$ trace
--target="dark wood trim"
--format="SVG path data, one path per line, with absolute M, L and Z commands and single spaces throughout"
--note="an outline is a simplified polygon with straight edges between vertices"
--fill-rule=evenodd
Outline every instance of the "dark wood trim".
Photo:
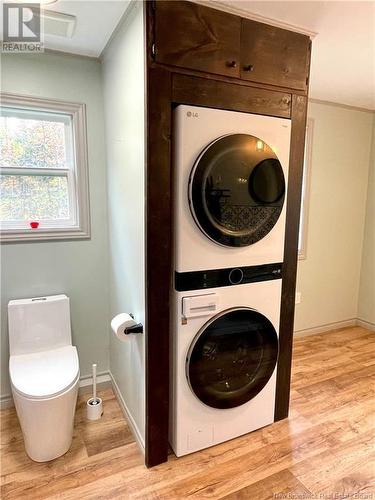
M 148 467 L 154 466 L 167 460 L 168 448 L 169 380 L 169 297 L 172 278 L 171 266 L 172 254 L 171 232 L 172 228 L 171 183 L 171 107 L 170 99 L 171 89 L 171 74 L 163 68 L 149 68 L 147 78 L 148 106 L 147 114 L 146 201 L 146 301 L 147 324 L 146 348 L 146 425 L 145 460 Z
M 157 64 L 151 57 L 150 61 L 150 65 L 156 67 L 161 67 L 170 71 L 177 74 L 195 76 L 209 80 L 219 81 L 242 86 L 268 90 L 277 92 L 281 92 L 292 93 L 298 95 L 305 95 L 308 93 L 305 91 L 299 90 L 286 87 L 254 82 L 234 77 L 230 77 L 189 69 L 178 67 L 174 67 L 169 65 L 163 64 Z
M 171 126 L 171 111 L 173 105 L 181 103 L 256 113 L 260 112 L 259 100 L 253 96 L 270 94 L 263 89 L 247 89 L 249 95 L 239 98 L 242 88 L 234 84 L 223 87 L 219 83 L 220 95 L 216 94 L 216 102 L 211 93 L 202 90 L 216 84 L 200 78 L 202 86 L 192 85 L 197 79 L 169 73 L 165 68 L 151 67 L 149 71 L 148 86 L 148 135 L 147 216 L 147 310 L 148 326 L 146 346 L 146 466 L 151 467 L 167 460 L 168 445 L 169 393 L 169 297 L 172 275 L 171 265 L 172 257 L 172 205 Z M 307 97 L 293 94 L 291 108 L 292 130 L 289 175 L 285 250 L 280 328 L 280 350 L 277 379 L 275 421 L 288 417 L 294 311 L 295 282 L 297 261 L 298 233 L 306 117 Z M 284 98 L 286 94 L 273 92 L 272 108 L 267 109 L 264 103 L 262 114 L 286 117 Z M 184 89 L 182 77 L 187 84 Z
M 144 6 L 145 24 L 146 22 L 145 31 L 146 41 L 145 45 L 146 49 L 146 59 L 147 67 L 151 69 L 153 67 L 160 67 L 160 65 L 155 65 L 153 56 L 152 51 L 152 47 L 154 43 L 155 37 L 155 25 L 154 21 L 155 5 L 155 0 L 144 1 Z
M 237 85 L 233 82 L 229 83 L 192 76 L 178 74 L 174 74 L 172 82 L 172 98 L 175 103 L 186 104 L 209 107 L 268 115 L 286 118 L 290 118 L 291 110 L 291 94 L 250 87 L 246 87 Z
M 279 336 L 279 355 L 277 373 L 275 420 L 280 420 L 288 416 L 289 408 L 290 385 L 292 350 L 294 319 L 296 278 L 298 251 L 298 237 L 302 184 L 304 151 L 307 109 L 307 97 L 294 95 L 292 99 L 292 122 L 290 156 L 288 180 L 286 223 L 283 272 L 282 295 Z
M 151 467 L 167 460 L 168 447 L 169 391 L 169 296 L 172 283 L 172 233 L 173 227 L 171 142 L 172 122 L 172 106 L 179 103 L 288 118 L 292 119 L 292 130 L 289 174 L 283 285 L 280 325 L 280 352 L 277 377 L 275 420 L 279 420 L 288 416 L 294 311 L 295 284 L 297 260 L 298 232 L 302 178 L 307 99 L 306 93 L 274 86 L 254 83 L 232 78 L 163 65 L 155 63 L 152 53 L 152 46 L 154 39 L 154 2 L 146 2 L 147 115 L 146 180 L 146 309 L 147 313 L 146 360 L 146 466 Z

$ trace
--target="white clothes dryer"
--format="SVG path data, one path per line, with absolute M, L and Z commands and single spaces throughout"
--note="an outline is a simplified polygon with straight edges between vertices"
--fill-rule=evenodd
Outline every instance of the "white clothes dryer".
M 171 336 L 171 352 L 170 443 L 176 455 L 181 456 L 225 441 L 255 430 L 272 423 L 274 419 L 281 293 L 281 265 L 272 265 L 228 270 L 194 273 L 194 279 L 188 278 L 179 284 L 180 291 L 175 291 Z M 229 275 L 241 271 L 243 275 L 241 285 L 230 286 Z M 200 289 L 192 289 L 197 282 L 204 286 Z
M 291 121 L 287 119 L 237 112 L 182 105 L 178 105 L 174 111 L 174 133 L 175 211 L 175 271 L 183 272 L 283 262 L 286 203 L 290 143 Z

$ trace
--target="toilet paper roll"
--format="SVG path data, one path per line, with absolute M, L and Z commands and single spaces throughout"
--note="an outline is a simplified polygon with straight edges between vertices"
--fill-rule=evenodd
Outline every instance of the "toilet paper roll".
M 122 341 L 127 341 L 130 337 L 124 333 L 125 328 L 136 325 L 136 321 L 127 313 L 120 313 L 113 318 L 111 322 L 111 327 L 116 336 Z

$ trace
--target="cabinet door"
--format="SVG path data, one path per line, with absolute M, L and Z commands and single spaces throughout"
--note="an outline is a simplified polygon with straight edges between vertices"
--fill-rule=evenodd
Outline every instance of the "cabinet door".
M 310 41 L 308 36 L 246 19 L 242 19 L 241 48 L 241 78 L 251 81 L 302 90 L 306 90 L 310 53 Z
M 160 63 L 212 73 L 236 77 L 240 77 L 240 69 L 239 65 L 241 22 L 239 17 L 190 2 L 180 1 L 157 1 L 155 7 L 155 43 L 156 53 L 155 60 Z

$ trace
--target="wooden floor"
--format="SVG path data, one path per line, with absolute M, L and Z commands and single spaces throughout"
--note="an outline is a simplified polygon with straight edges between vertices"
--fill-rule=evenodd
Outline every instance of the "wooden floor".
M 171 456 L 169 462 L 150 470 L 144 467 L 142 457 L 131 435 L 111 390 L 104 391 L 101 395 L 105 401 L 105 413 L 101 421 L 88 423 L 85 419 L 83 398 L 79 401 L 72 448 L 66 455 L 50 463 L 38 464 L 28 459 L 23 448 L 22 437 L 14 409 L 3 410 L 1 417 L 2 499 L 18 498 L 37 499 L 51 498 L 68 499 L 183 499 L 189 497 L 201 498 L 261 500 L 283 498 L 324 499 L 341 499 L 346 498 L 375 499 L 375 460 L 374 437 L 375 417 L 374 412 L 375 334 L 361 328 L 353 328 L 303 338 L 295 339 L 291 412 L 290 418 L 231 441 L 179 459 Z

